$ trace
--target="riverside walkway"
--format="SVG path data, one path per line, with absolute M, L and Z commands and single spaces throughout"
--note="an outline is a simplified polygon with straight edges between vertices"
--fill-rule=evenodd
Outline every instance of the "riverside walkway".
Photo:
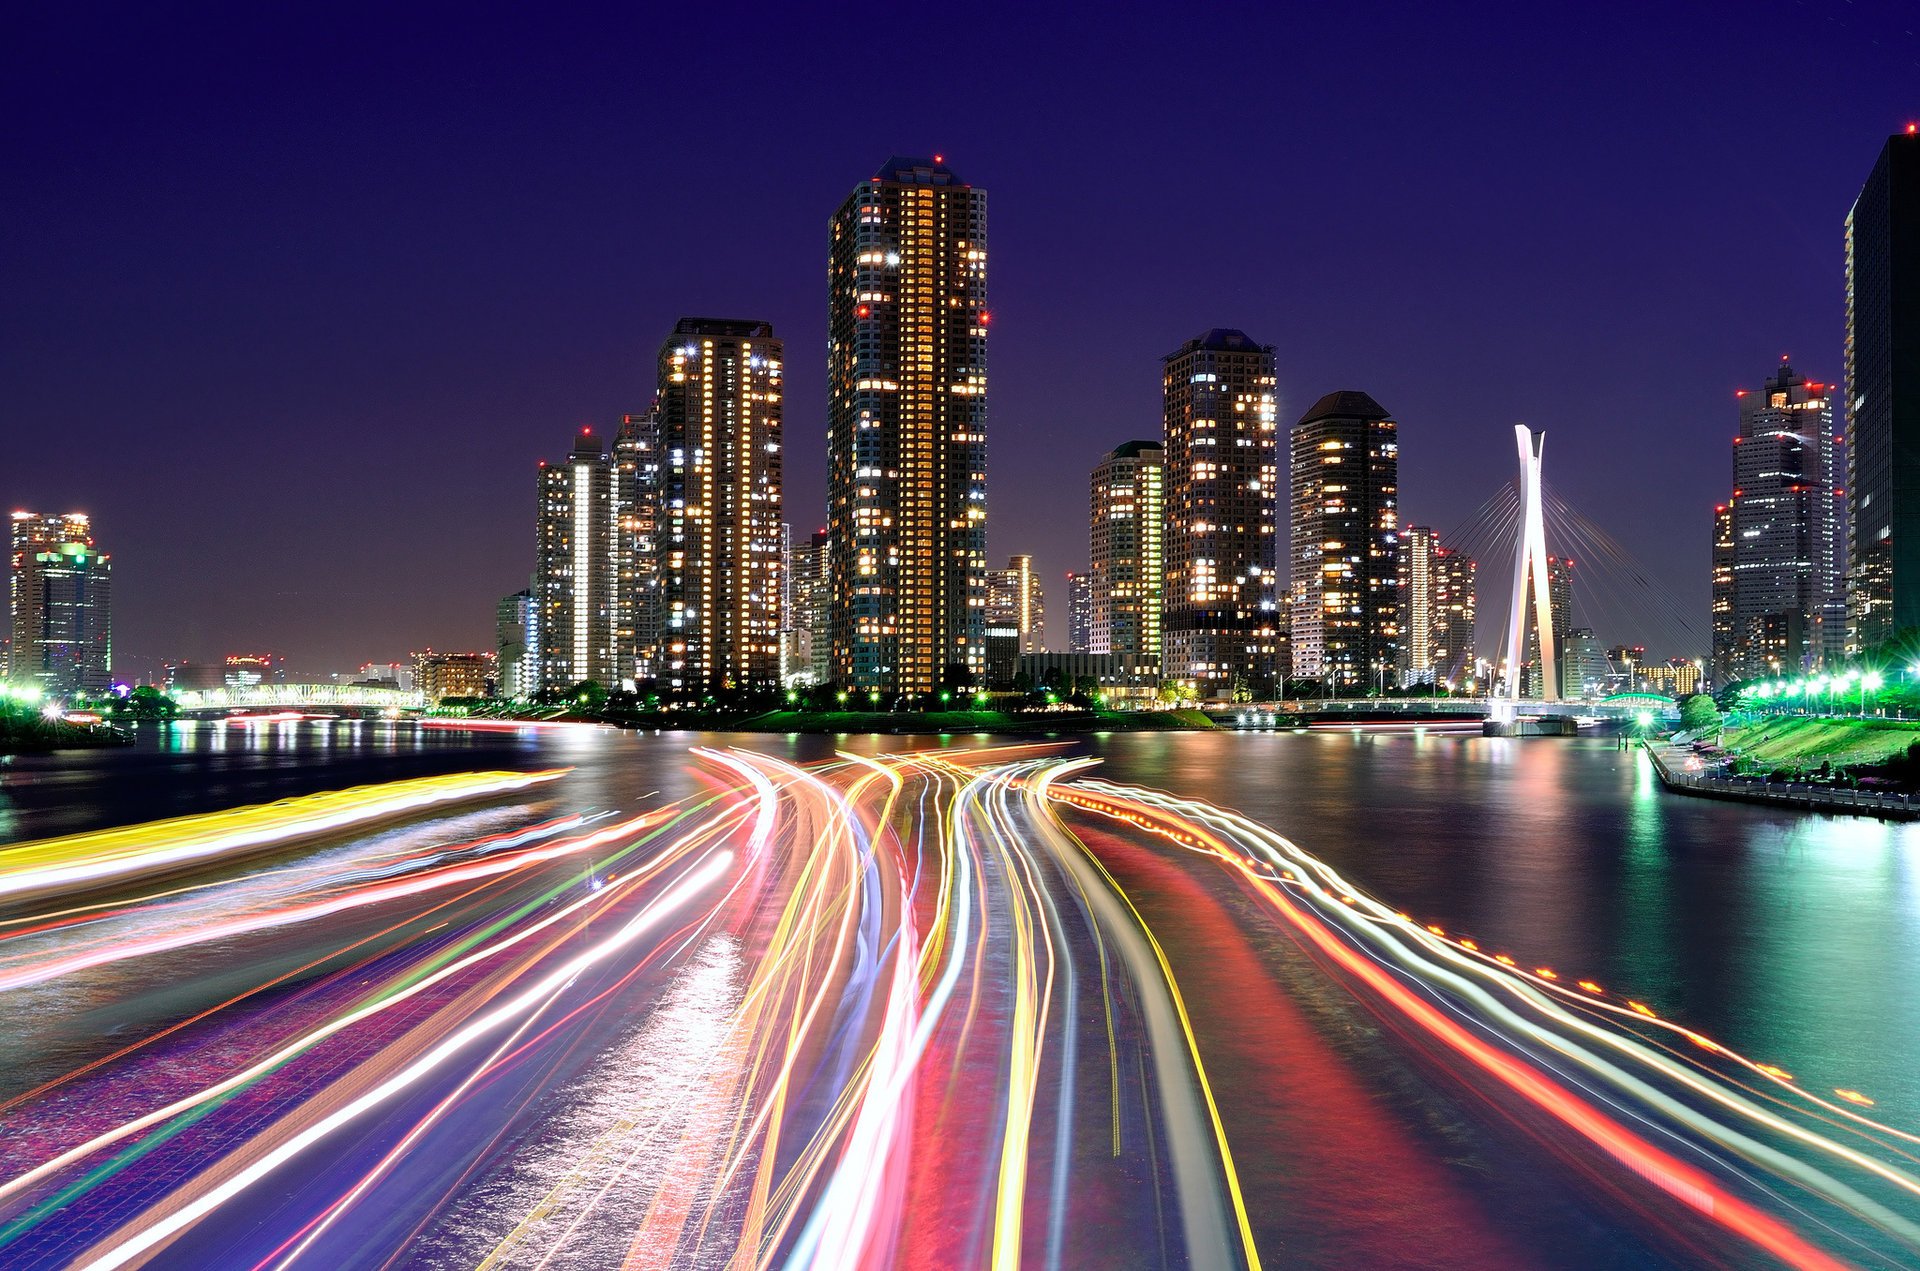
M 1692 756 L 1688 750 L 1649 741 L 1645 746 L 1661 783 L 1669 790 L 1695 796 L 1784 805 L 1803 810 L 1878 817 L 1897 820 L 1920 819 L 1920 803 L 1912 794 L 1841 789 L 1793 782 L 1779 782 L 1687 772 L 1684 765 Z

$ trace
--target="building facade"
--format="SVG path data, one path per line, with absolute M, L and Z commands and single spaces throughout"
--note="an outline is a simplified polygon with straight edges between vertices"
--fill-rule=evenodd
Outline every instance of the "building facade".
M 10 631 L 5 668 L 7 680 L 39 688 L 51 697 L 104 692 L 110 687 L 112 661 L 111 556 L 96 549 L 89 518 L 80 512 L 54 516 L 16 510 L 11 517 L 9 588 Z
M 1089 571 L 1069 571 L 1066 578 L 1067 586 L 1068 653 L 1088 653 L 1091 649 L 1093 617 L 1092 578 Z
M 646 669 L 664 695 L 775 687 L 780 682 L 783 581 L 782 345 L 767 322 L 690 318 L 679 321 L 659 353 L 657 394 L 648 444 L 652 471 L 640 483 L 634 531 L 647 537 L 636 553 L 643 562 L 646 619 L 634 625 L 652 630 Z
M 1010 557 L 1007 568 L 988 571 L 987 580 L 986 622 L 989 628 L 1010 629 L 1015 633 L 1017 654 L 1045 652 L 1045 607 L 1041 580 L 1030 555 L 1017 554 Z
M 623 415 L 610 451 L 610 508 L 614 520 L 612 539 L 615 596 L 612 620 L 616 678 L 624 688 L 655 679 L 654 659 L 659 649 L 660 597 L 656 573 L 657 511 L 653 496 L 660 480 L 657 417 L 651 412 Z
M 1278 454 L 1274 350 L 1233 329 L 1215 328 L 1187 342 L 1163 359 L 1163 410 L 1166 495 L 1162 645 L 1163 676 L 1191 687 L 1198 697 L 1237 697 L 1256 681 L 1284 678 L 1286 665 L 1277 583 Z
M 1896 631 L 1920 626 L 1920 136 L 1912 129 L 1889 138 L 1845 222 L 1847 333 L 1846 337 L 1848 566 L 1849 651 L 1870 649 L 1891 639 Z
M 823 528 L 814 532 L 805 543 L 790 544 L 785 582 L 787 590 L 785 614 L 786 634 L 783 647 L 783 681 L 792 688 L 827 683 L 831 678 L 831 632 L 827 570 L 829 551 L 829 532 Z
M 955 666 L 977 675 L 985 671 L 987 339 L 987 203 L 985 191 L 966 184 L 937 158 L 891 158 L 871 179 L 861 182 L 832 217 L 829 254 L 829 512 L 834 678 L 858 693 L 923 693 L 935 689 Z
M 1397 422 L 1365 392 L 1341 391 L 1325 395 L 1296 423 L 1291 440 L 1292 532 L 1291 536 L 1292 650 L 1295 676 L 1329 682 L 1334 692 L 1369 692 L 1394 684 L 1401 658 L 1397 475 Z
M 1564 649 L 1572 621 L 1572 588 L 1575 563 L 1572 558 L 1550 555 L 1546 557 L 1549 619 L 1552 625 L 1553 645 L 1556 651 Z M 1523 697 L 1541 698 L 1546 691 L 1542 660 L 1540 634 L 1532 576 L 1529 572 L 1523 595 L 1525 622 L 1525 661 L 1520 670 Z M 1560 658 L 1556 669 L 1564 664 L 1564 658 Z
M 478 699 L 492 696 L 497 684 L 496 662 L 493 655 L 481 652 L 444 653 L 428 650 L 415 656 L 415 686 L 430 707 L 449 699 Z
M 502 597 L 496 606 L 496 639 L 497 695 L 509 700 L 530 698 L 539 688 L 532 675 L 533 665 L 529 652 L 537 643 L 537 613 L 533 592 L 529 587 Z
M 1408 525 L 1399 535 L 1400 625 L 1400 686 L 1429 685 L 1451 689 L 1462 687 L 1472 678 L 1475 658 L 1474 637 L 1477 603 L 1474 560 L 1444 546 L 1432 527 Z
M 1733 580 L 1734 548 L 1732 508 L 1724 503 L 1715 505 L 1712 536 L 1710 609 L 1711 627 L 1711 667 L 1714 683 L 1722 686 L 1734 682 L 1734 584 Z
M 1441 545 L 1435 547 L 1433 567 L 1435 578 L 1429 653 L 1434 683 L 1450 690 L 1478 689 L 1476 635 L 1477 609 L 1477 565 L 1473 558 Z
M 1582 698 L 1602 696 L 1609 691 L 1611 665 L 1591 628 L 1570 628 L 1565 643 L 1559 646 L 1561 662 L 1560 684 L 1563 697 Z
M 615 551 L 612 465 L 592 430 L 582 428 L 567 459 L 559 464 L 540 463 L 534 592 L 538 634 L 532 645 L 537 691 L 562 692 L 584 680 L 616 688 L 623 677 L 614 646 L 614 617 L 619 601 Z
M 1164 446 L 1150 441 L 1132 441 L 1114 449 L 1095 466 L 1090 477 L 1089 599 L 1088 652 L 1113 653 L 1138 660 L 1158 661 L 1162 655 L 1162 628 L 1166 573 L 1166 475 Z
M 1835 507 L 1833 415 L 1828 387 L 1796 374 L 1784 358 L 1778 370 L 1759 390 L 1739 392 L 1740 430 L 1733 447 L 1733 493 L 1728 505 L 1731 575 L 1724 635 L 1716 612 L 1715 676 L 1719 682 L 1812 672 L 1822 663 L 1824 614 L 1840 583 L 1833 518 Z M 1716 576 L 1721 550 L 1716 540 Z

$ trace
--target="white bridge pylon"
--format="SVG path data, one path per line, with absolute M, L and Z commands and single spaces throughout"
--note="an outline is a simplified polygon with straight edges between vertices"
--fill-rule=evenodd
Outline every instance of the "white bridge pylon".
M 1505 696 L 1512 702 L 1521 697 L 1521 666 L 1524 655 L 1525 607 L 1528 580 L 1531 576 L 1535 627 L 1539 643 L 1539 697 L 1553 701 L 1561 698 L 1558 661 L 1551 609 L 1541 490 L 1541 466 L 1545 431 L 1536 432 L 1523 424 L 1516 424 L 1514 429 L 1521 471 L 1521 512 L 1509 620 Z

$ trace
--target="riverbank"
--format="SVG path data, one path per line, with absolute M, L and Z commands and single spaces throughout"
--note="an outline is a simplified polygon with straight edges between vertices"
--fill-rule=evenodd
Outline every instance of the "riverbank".
M 1020 712 L 993 711 L 885 712 L 783 710 L 748 716 L 689 711 L 676 711 L 613 721 L 623 726 L 672 730 L 827 735 L 872 733 L 901 735 L 991 733 L 1025 735 L 1165 731 L 1202 731 L 1216 728 L 1212 720 L 1197 710 L 1117 712 L 1102 711 Z
M 1645 746 L 1662 786 L 1670 791 L 1689 796 L 1781 805 L 1799 810 L 1906 820 L 1920 818 L 1920 797 L 1909 793 L 1844 788 L 1829 785 L 1690 771 L 1686 765 L 1699 760 L 1688 750 L 1650 741 Z
M 1751 763 L 1772 768 L 1813 769 L 1830 762 L 1835 768 L 1859 765 L 1876 765 L 1905 755 L 1914 742 L 1920 742 L 1920 721 L 1877 718 L 1781 716 L 1765 718 L 1745 727 L 1725 729 L 1719 744 Z
M 67 749 L 81 749 L 124 746 L 131 743 L 130 736 L 104 724 L 82 725 L 46 719 L 37 715 L 0 715 L 0 755 L 38 753 Z

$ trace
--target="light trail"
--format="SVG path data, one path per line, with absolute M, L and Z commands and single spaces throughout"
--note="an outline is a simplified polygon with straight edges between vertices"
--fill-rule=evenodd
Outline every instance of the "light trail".
M 1920 1141 L 1845 1083 L 1831 1097 L 1597 984 L 1410 919 L 1269 829 L 1198 800 L 1097 780 L 1055 746 L 854 754 L 807 767 L 749 751 L 694 750 L 703 795 L 642 813 L 573 808 L 561 774 L 480 774 L 446 785 L 384 787 L 36 845 L 9 879 L 85 870 L 49 888 L 78 893 L 0 927 L 0 991 L 45 1012 L 70 992 L 111 993 L 123 975 L 179 975 L 180 1015 L 0 1101 L 0 1263 L 105 1268 L 219 1257 L 259 1270 L 340 1264 L 724 1266 L 728 1269 L 1102 1265 L 1113 1240 L 1178 1266 L 1253 1267 L 1288 1255 L 1271 1234 L 1293 1199 L 1265 1153 L 1310 1157 L 1314 1144 L 1278 1141 L 1236 1091 L 1247 1048 L 1226 1046 L 1208 942 L 1233 941 L 1249 966 L 1280 958 L 1388 1029 L 1379 1041 L 1514 1114 L 1549 1170 L 1667 1256 L 1668 1207 L 1697 1221 L 1731 1263 L 1763 1256 L 1815 1268 L 1920 1255 Z M 349 837 L 380 819 L 445 817 L 463 799 L 517 793 L 526 801 L 458 834 Z M 1138 884 L 1143 859 L 1183 872 L 1222 898 L 1178 932 Z M 208 875 L 127 898 L 84 894 L 184 860 Z M 350 839 L 303 857 L 296 846 L 323 833 Z M 247 959 L 272 946 L 287 954 L 250 972 Z M 1300 1057 L 1268 1053 L 1269 1077 Z

